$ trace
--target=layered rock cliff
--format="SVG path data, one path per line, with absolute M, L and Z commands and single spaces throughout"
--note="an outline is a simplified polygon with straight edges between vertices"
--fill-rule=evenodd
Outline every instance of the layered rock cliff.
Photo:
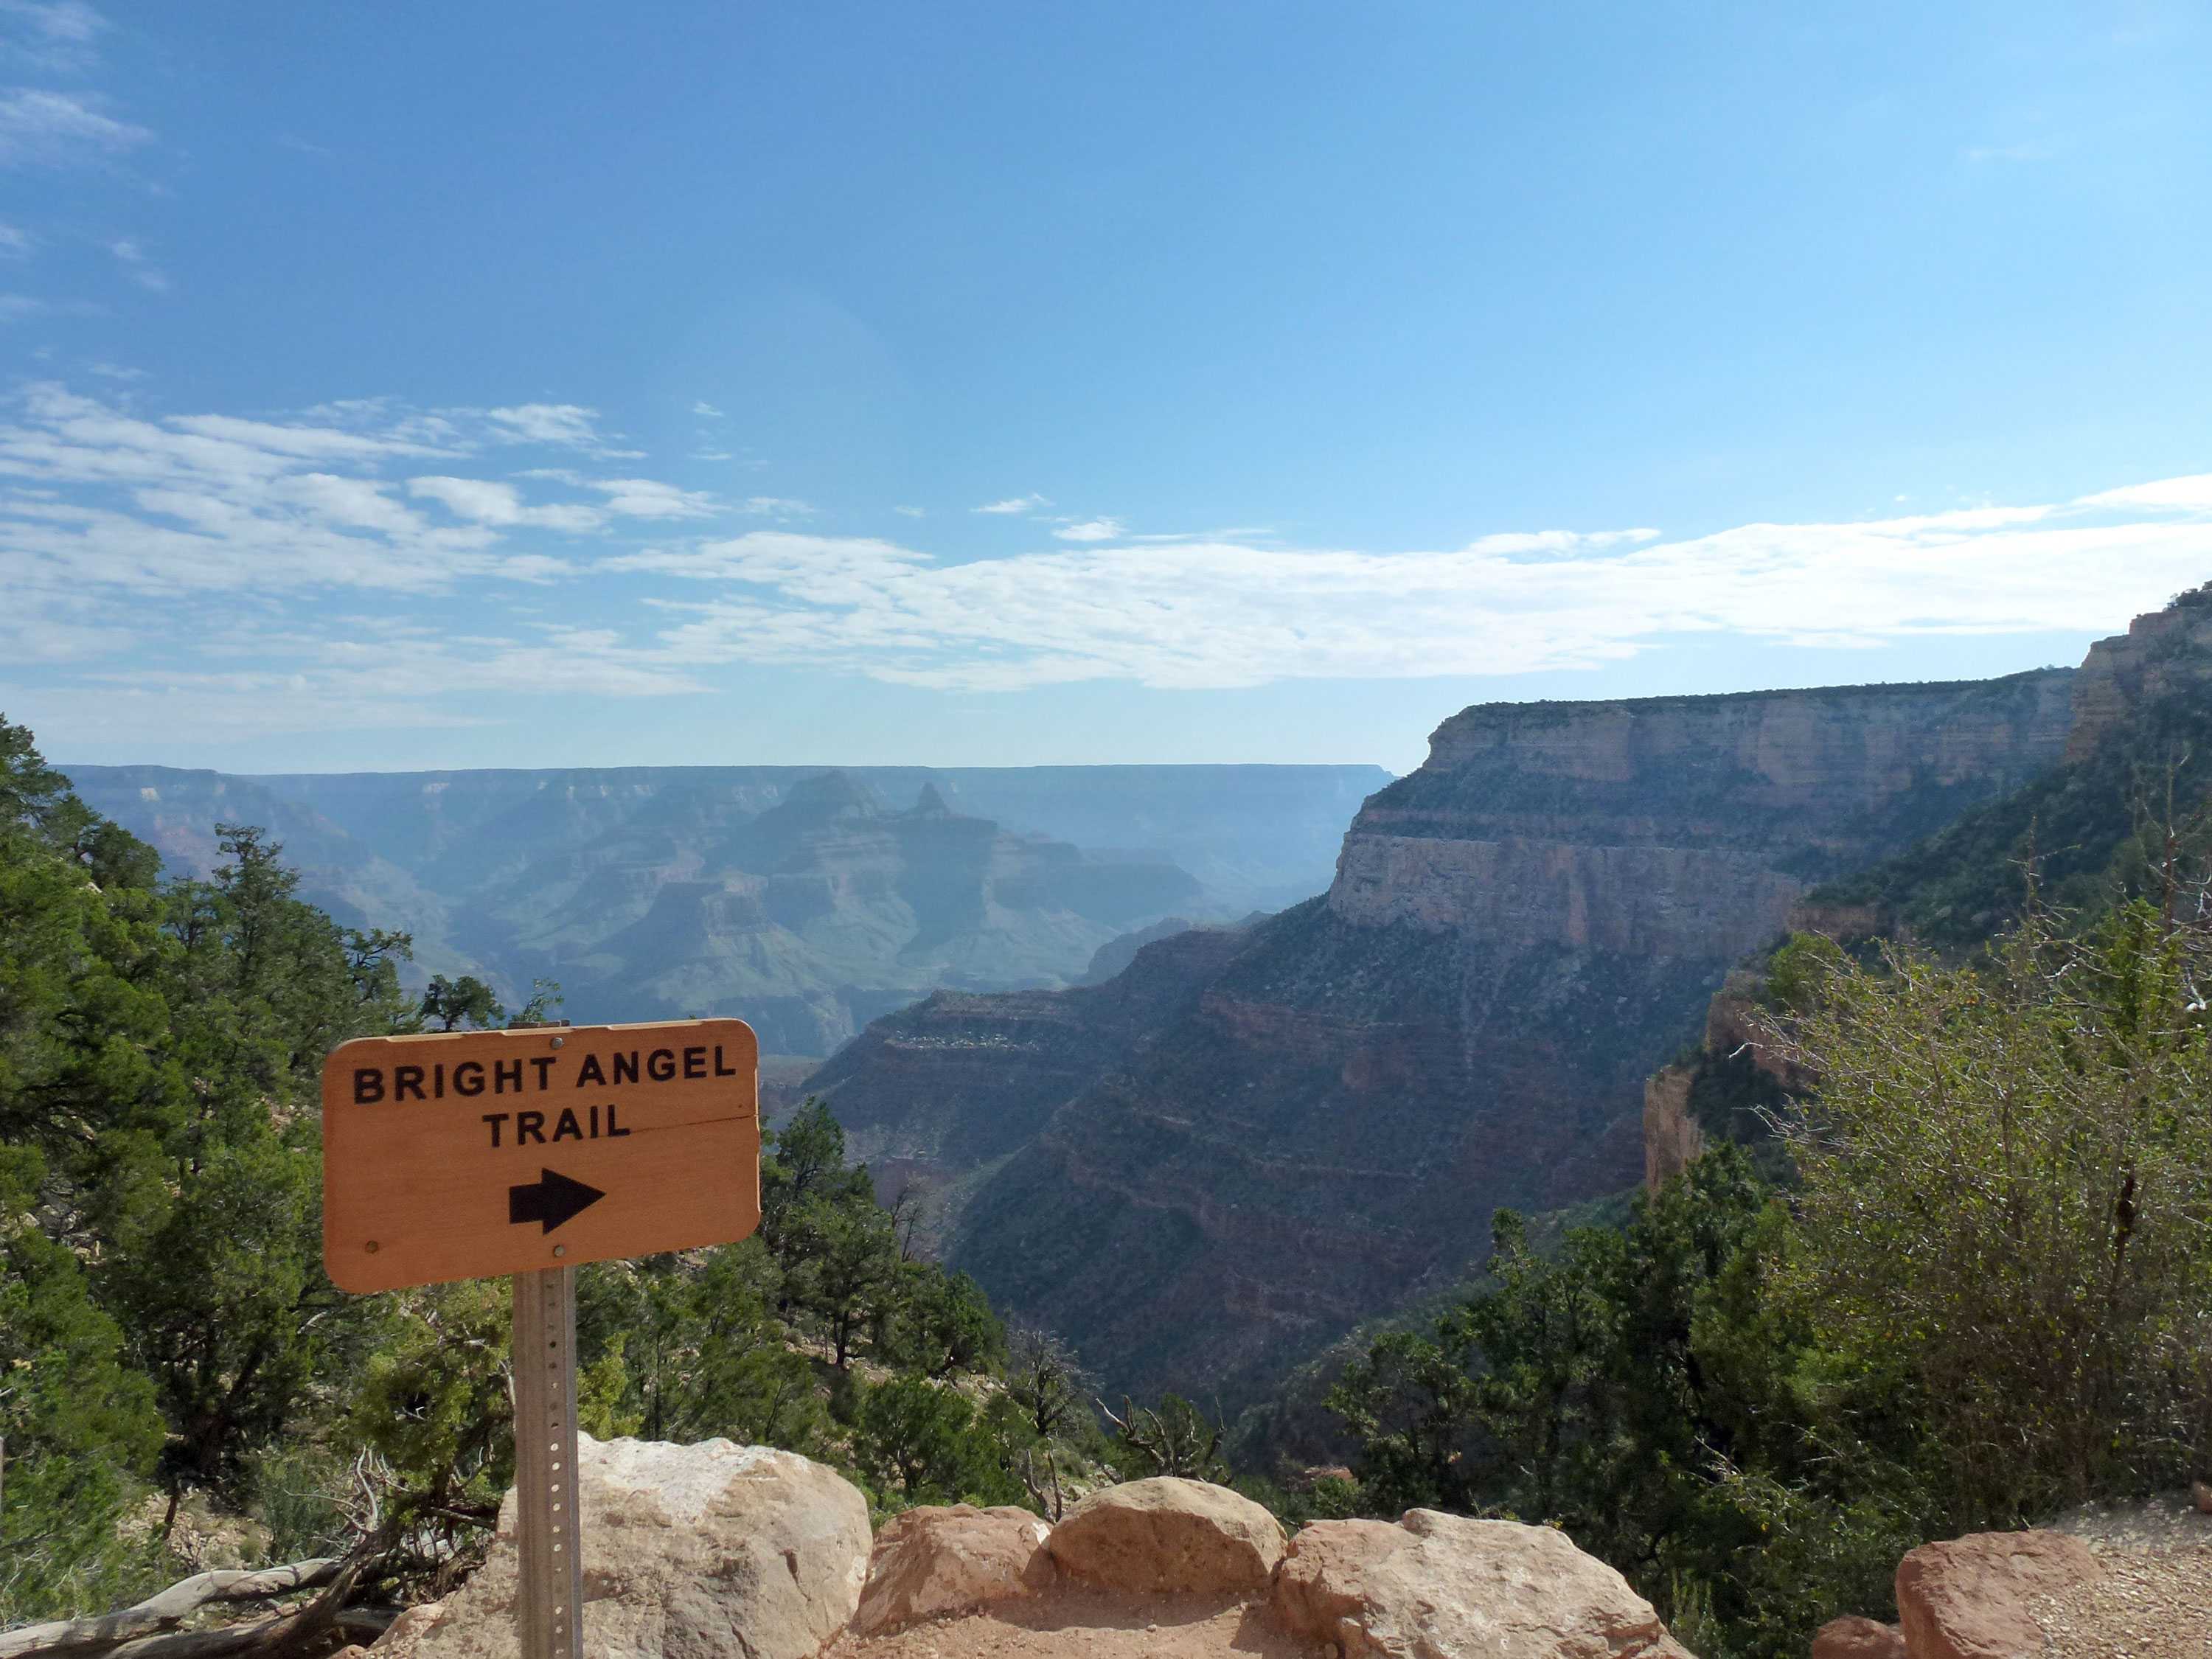
M 1907 848 L 1820 886 L 1790 909 L 1787 928 L 1855 945 L 1887 935 L 1957 957 L 1973 953 L 2019 920 L 2028 896 L 2030 866 L 2039 902 L 2051 915 L 2093 916 L 2128 895 L 2171 902 L 2165 860 L 2178 855 L 2181 876 L 2209 851 L 2203 826 L 2212 806 L 2212 586 L 2182 594 L 2162 610 L 2135 618 L 2126 633 L 2094 642 L 2067 689 L 2069 726 L 2059 763 L 1995 799 L 1971 807 Z M 1704 1140 L 1717 1136 L 1760 1144 L 1767 1133 L 1764 1115 L 1805 1085 L 1765 1038 L 1773 1001 L 1764 939 L 1711 999 L 1698 1051 L 1651 1079 L 1645 1125 L 1647 1180 L 1654 1183 L 1677 1171 Z
M 1285 1362 L 1481 1254 L 1497 1206 L 1549 1208 L 1630 1185 L 1643 1174 L 1644 1079 L 1680 1041 L 1731 961 L 1776 933 L 1811 880 L 1876 856 L 2050 766 L 2065 742 L 2069 676 L 2056 671 L 1987 683 L 1470 708 L 1437 730 L 1428 764 L 1370 798 L 1346 835 L 1329 892 L 1249 928 L 1212 968 L 1167 941 L 1146 948 L 1107 990 L 1146 1012 L 1134 1023 L 1108 1023 L 1066 994 L 969 1000 L 957 1010 L 958 1043 L 932 1057 L 921 1010 L 872 1032 L 819 1081 L 872 1148 L 956 1179 L 1002 1157 L 962 1206 L 951 1249 L 1001 1304 L 1069 1334 L 1119 1386 L 1206 1388 L 1233 1401 Z
M 2069 763 L 2087 761 L 2141 709 L 2185 690 L 2212 684 L 2212 591 L 2200 590 L 2183 596 L 2165 609 L 2134 618 L 2126 634 L 2095 642 L 2082 664 L 2073 687 L 2073 725 L 2064 755 Z

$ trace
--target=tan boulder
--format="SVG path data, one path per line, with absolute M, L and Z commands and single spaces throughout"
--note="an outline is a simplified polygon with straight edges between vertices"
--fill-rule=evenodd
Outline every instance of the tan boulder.
M 2027 1609 L 2030 1598 L 2097 1578 L 2100 1570 L 2094 1555 L 2081 1540 L 2052 1531 L 2035 1530 L 2014 1533 L 1984 1533 L 1919 1547 L 1905 1555 L 1896 1572 L 1896 1591 L 1905 1649 L 1912 1659 L 2013 1659 L 2020 1653 L 2041 1654 L 2045 1638 Z
M 1689 1659 L 1651 1608 L 1614 1570 L 1583 1554 L 1559 1530 L 1415 1510 L 1396 1525 L 1372 1521 L 1319 1522 L 1309 1525 L 1294 1540 L 1276 1577 L 1270 1604 L 1274 1618 L 1293 1634 L 1332 1644 L 1348 1659 Z
M 890 1634 L 927 1619 L 971 1613 L 990 1604 L 1036 1593 L 1051 1584 L 1056 1571 L 1046 1543 L 1050 1528 L 1040 1517 L 1018 1508 L 1001 1507 L 985 1510 L 963 1505 L 911 1509 L 889 1521 L 878 1534 L 854 1628 L 860 1635 Z
M 583 1553 L 585 1651 L 617 1659 L 683 1659 L 732 1651 L 753 1659 L 809 1659 L 854 1616 L 866 1576 L 871 1543 L 866 1498 L 835 1472 L 789 1452 L 714 1440 L 688 1447 L 625 1439 L 600 1443 L 580 1436 L 578 1496 Z M 486 1564 L 444 1601 L 405 1613 L 374 1644 L 374 1659 L 516 1659 L 516 1500 L 509 1492 Z
M 1849 1615 L 1829 1621 L 1814 1635 L 1810 1659 L 1908 1659 L 1908 1650 L 1900 1628 L 1857 1615 Z
M 1076 1504 L 1049 1534 L 1049 1550 L 1057 1565 L 1069 1575 L 1102 1587 L 1150 1593 L 1242 1593 L 1265 1589 L 1286 1545 L 1282 1528 L 1265 1508 L 1223 1486 L 1176 1477 L 1160 1477 L 1103 1488 Z

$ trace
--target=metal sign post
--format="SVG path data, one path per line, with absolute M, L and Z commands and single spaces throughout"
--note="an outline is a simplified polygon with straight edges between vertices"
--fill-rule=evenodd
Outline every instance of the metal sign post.
M 717 1245 L 749 1237 L 760 1223 L 757 1039 L 741 1020 L 710 1019 L 578 1028 L 536 1027 L 353 1040 L 326 1057 L 323 1078 L 325 1267 L 337 1286 L 360 1294 L 459 1279 L 511 1276 L 519 1570 L 515 1611 L 523 1659 L 582 1659 L 582 1575 L 575 1370 L 575 1269 L 580 1264 Z
M 516 1608 L 523 1659 L 581 1659 L 582 1583 L 580 1516 L 576 1495 L 575 1272 L 564 1267 L 514 1274 L 513 1342 L 517 1480 L 519 1566 Z

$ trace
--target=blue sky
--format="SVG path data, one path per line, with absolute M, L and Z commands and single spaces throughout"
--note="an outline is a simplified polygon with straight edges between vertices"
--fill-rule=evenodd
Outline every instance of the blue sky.
M 587 763 L 1359 760 L 1411 767 L 1437 721 L 1469 702 L 1984 675 L 2061 660 L 2212 571 L 2211 12 L 2199 4 L 1449 4 L 187 5 L 0 0 L 0 707 L 58 757 L 272 769 Z

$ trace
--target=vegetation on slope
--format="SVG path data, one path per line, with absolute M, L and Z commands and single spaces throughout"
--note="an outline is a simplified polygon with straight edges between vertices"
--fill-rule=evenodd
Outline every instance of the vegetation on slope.
M 1881 919 L 1897 938 L 1793 938 L 1728 991 L 1762 1052 L 1704 1053 L 1692 1065 L 1689 1106 L 1715 1147 L 1618 1228 L 1577 1229 L 1544 1250 L 1504 1211 L 1489 1278 L 1422 1328 L 1387 1333 L 1345 1370 L 1329 1402 L 1358 1448 L 1352 1481 L 1324 1484 L 1304 1501 L 1322 1512 L 1392 1514 L 1413 1502 L 1556 1522 L 1632 1577 L 1707 1659 L 1801 1654 L 1815 1626 L 1843 1611 L 1887 1614 L 1899 1554 L 1925 1539 L 2034 1522 L 2075 1501 L 2121 1498 L 2212 1473 L 2212 1035 L 2205 1012 L 2212 953 L 2212 706 L 2201 690 L 2149 700 L 2083 757 L 1866 874 L 1817 892 L 1814 902 Z
M 398 991 L 405 936 L 342 928 L 295 896 L 296 877 L 257 830 L 228 825 L 213 880 L 161 883 L 155 852 L 83 806 L 20 728 L 0 722 L 0 1430 L 8 1459 L 0 1498 L 0 1622 L 73 1616 L 126 1602 L 191 1568 L 345 1555 L 343 1580 L 325 1575 L 300 1651 L 373 1634 L 399 1601 L 469 1566 L 512 1473 L 507 1285 L 484 1281 L 358 1298 L 337 1292 L 320 1268 L 319 1070 L 328 1048 L 349 1036 L 492 1023 L 506 1017 L 480 983 L 439 979 L 420 1000 Z M 810 1106 L 768 1143 L 761 1234 L 734 1247 L 583 1269 L 579 1308 L 586 1427 L 690 1440 L 719 1434 L 802 1450 L 842 1467 L 887 1508 L 929 1500 L 1018 1501 L 1108 1452 L 1067 1358 L 1048 1337 L 1008 1334 L 974 1284 L 916 1256 L 910 1215 L 882 1208 L 826 1111 Z

